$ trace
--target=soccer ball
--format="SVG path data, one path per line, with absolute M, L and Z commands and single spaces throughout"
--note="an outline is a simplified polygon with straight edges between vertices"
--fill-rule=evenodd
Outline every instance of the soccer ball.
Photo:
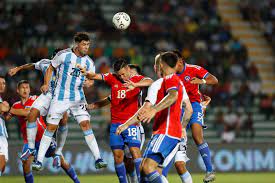
M 127 13 L 123 12 L 120 12 L 116 13 L 113 17 L 112 21 L 114 26 L 115 26 L 115 28 L 120 30 L 124 30 L 128 28 L 131 22 L 130 16 Z

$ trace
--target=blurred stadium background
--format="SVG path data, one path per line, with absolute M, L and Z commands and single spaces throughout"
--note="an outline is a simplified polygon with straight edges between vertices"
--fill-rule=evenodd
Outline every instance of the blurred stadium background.
M 275 172 L 275 59 L 274 55 L 275 45 L 275 2 L 271 0 L 177 0 L 80 0 L 1 0 L 0 5 L 0 73 L 5 75 L 10 68 L 27 63 L 35 62 L 43 58 L 49 58 L 55 48 L 66 48 L 71 46 L 74 33 L 78 31 L 89 31 L 93 40 L 90 55 L 95 62 L 97 72 L 105 73 L 111 71 L 111 65 L 118 57 L 124 57 L 131 63 L 140 64 L 144 75 L 154 78 L 153 65 L 154 57 L 159 51 L 179 49 L 187 63 L 200 65 L 207 69 L 219 79 L 219 85 L 214 87 L 201 87 L 201 92 L 213 98 L 207 110 L 205 121 L 208 127 L 204 134 L 212 150 L 213 160 L 217 173 L 218 182 L 223 182 L 234 177 L 235 173 L 240 178 L 229 182 L 242 182 L 242 176 L 239 172 L 252 172 L 249 182 L 269 182 L 255 180 L 252 175 L 259 174 L 262 178 L 269 177 L 275 179 L 274 173 L 267 176 L 259 172 Z M 106 174 L 114 171 L 112 158 L 108 144 L 108 127 L 110 113 L 107 107 L 100 110 L 92 111 L 92 124 L 103 154 L 109 165 L 108 169 L 103 172 L 96 172 L 93 166 L 93 160 L 85 144 L 82 133 L 76 122 L 71 118 L 69 125 L 69 132 L 64 152 L 65 157 L 73 164 L 80 175 L 88 174 L 93 181 L 93 174 Z M 10 160 L 6 175 L 20 175 L 21 171 L 17 153 L 21 151 L 22 140 L 17 121 L 8 122 Z M 15 88 L 18 81 L 25 78 L 31 82 L 32 94 L 39 94 L 42 77 L 39 72 L 22 72 L 15 77 L 7 79 L 8 91 L 5 96 L 11 104 L 18 100 Z M 113 29 L 111 18 L 117 11 L 124 11 L 128 13 L 132 20 L 130 28 L 123 32 Z M 92 102 L 109 94 L 108 88 L 101 82 L 96 82 L 94 86 L 86 91 L 87 102 Z M 190 136 L 189 141 L 189 155 L 192 159 L 188 164 L 191 173 L 197 172 L 202 173 L 203 167 Z M 55 174 L 59 172 L 50 167 L 38 175 Z M 219 172 L 231 172 L 224 181 L 219 180 Z M 150 137 L 150 126 L 145 126 L 147 137 Z M 11 182 L 13 178 L 7 178 L 3 181 Z M 113 177 L 112 181 L 117 181 L 113 172 Z M 23 177 L 18 179 L 14 179 L 23 182 Z M 170 182 L 178 182 L 178 178 Z

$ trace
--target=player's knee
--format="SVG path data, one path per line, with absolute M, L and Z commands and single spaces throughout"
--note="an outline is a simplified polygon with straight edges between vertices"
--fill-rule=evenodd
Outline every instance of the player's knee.
M 143 175 L 145 175 L 149 174 L 154 171 L 155 171 L 154 167 L 148 163 L 146 162 L 144 162 L 141 167 L 141 171 Z
M 184 162 L 178 161 L 180 162 L 176 162 L 175 165 L 176 169 L 178 174 L 180 175 L 186 172 L 187 170 Z
M 58 126 L 59 125 L 48 124 L 47 129 L 47 131 L 52 132 L 54 133 L 56 130 Z
M 130 148 L 130 149 L 132 156 L 134 159 L 141 158 L 141 153 L 139 148 L 135 147 L 136 148 Z
M 83 131 L 87 130 L 91 128 L 90 122 L 88 121 L 83 121 L 80 123 L 80 127 L 81 127 Z
M 119 154 L 115 154 L 117 155 L 114 155 L 114 158 L 115 164 L 121 164 L 123 161 L 123 155 Z
M 34 108 L 33 107 L 30 111 L 30 112 L 27 117 L 29 123 L 30 122 L 35 122 L 36 120 L 40 115 L 40 113 L 38 109 Z

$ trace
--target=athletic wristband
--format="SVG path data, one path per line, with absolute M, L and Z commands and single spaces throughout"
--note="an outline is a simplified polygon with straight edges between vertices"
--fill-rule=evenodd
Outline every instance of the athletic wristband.
M 206 84 L 206 80 L 204 79 L 202 79 L 203 84 Z

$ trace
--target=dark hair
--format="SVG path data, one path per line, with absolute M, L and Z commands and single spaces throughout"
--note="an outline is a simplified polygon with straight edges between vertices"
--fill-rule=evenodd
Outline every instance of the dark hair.
M 51 58 L 54 58 L 56 54 L 62 50 L 61 48 L 56 48 L 52 54 Z
M 117 72 L 121 69 L 128 65 L 127 61 L 125 59 L 121 58 L 119 58 L 113 65 L 114 72 Z
M 0 75 L 0 78 L 4 79 L 5 81 L 6 79 L 6 77 L 4 75 Z
M 88 33 L 86 32 L 77 32 L 74 36 L 74 41 L 78 43 L 79 43 L 84 40 L 85 41 L 90 41 L 90 38 Z
M 30 84 L 29 81 L 25 80 L 22 80 L 17 83 L 17 88 L 18 88 L 23 84 Z
M 172 52 L 164 52 L 166 53 L 162 53 L 161 56 L 161 61 L 165 62 L 169 67 L 174 68 L 176 66 L 178 59 L 177 55 Z
M 182 55 L 179 50 L 173 50 L 172 52 L 177 55 L 178 58 L 182 58 Z
M 139 65 L 137 64 L 128 64 L 128 65 L 131 69 L 135 69 L 140 76 L 141 74 L 141 69 Z

